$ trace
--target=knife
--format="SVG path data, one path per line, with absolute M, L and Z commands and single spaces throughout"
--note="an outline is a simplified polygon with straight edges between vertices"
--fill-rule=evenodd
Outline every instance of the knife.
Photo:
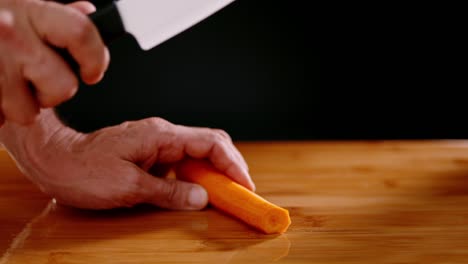
M 210 16 L 235 0 L 119 0 L 112 2 L 106 6 L 89 15 L 89 17 L 97 28 L 105 44 L 108 45 L 114 41 L 127 34 L 133 35 L 142 50 L 149 50 L 191 27 L 201 21 Z M 70 65 L 75 73 L 79 72 L 79 66 L 67 51 L 62 49 L 57 49 L 57 51 Z
M 97 27 L 105 43 L 108 44 L 127 33 L 131 34 L 137 41 L 140 47 L 144 50 L 148 50 L 154 47 L 191 27 L 226 6 L 235 0 L 119 0 L 112 3 L 90 15 L 91 19 Z

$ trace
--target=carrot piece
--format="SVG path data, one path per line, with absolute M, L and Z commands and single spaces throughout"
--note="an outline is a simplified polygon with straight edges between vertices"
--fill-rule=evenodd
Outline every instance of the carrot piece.
M 212 166 L 209 162 L 204 160 L 186 159 L 176 166 L 176 177 L 179 179 L 199 184 L 205 188 L 209 197 L 209 203 L 218 209 L 232 216 L 237 218 L 267 234 L 282 233 L 286 231 L 291 223 L 289 212 L 285 209 L 273 204 L 251 191 L 230 179 Z

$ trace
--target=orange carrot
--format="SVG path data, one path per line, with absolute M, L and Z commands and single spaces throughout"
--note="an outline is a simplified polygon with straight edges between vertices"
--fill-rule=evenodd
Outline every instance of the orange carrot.
M 181 162 L 176 169 L 176 175 L 179 179 L 199 184 L 205 188 L 209 197 L 209 203 L 218 209 L 223 211 L 268 234 L 281 233 L 285 232 L 291 223 L 288 210 L 273 204 L 246 188 L 236 183 L 213 167 L 208 161 L 191 159 L 188 159 Z

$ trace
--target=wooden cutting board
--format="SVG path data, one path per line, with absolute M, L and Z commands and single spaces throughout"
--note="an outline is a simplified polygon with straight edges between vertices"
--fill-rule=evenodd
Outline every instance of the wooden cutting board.
M 284 235 L 264 235 L 213 209 L 196 212 L 171 212 L 148 206 L 97 212 L 77 210 L 60 206 L 44 195 L 19 172 L 5 151 L 0 151 L 0 264 L 11 263 L 268 263 L 272 262 L 287 263 L 465 263 L 468 259 L 468 141 L 357 141 L 353 142 L 262 142 L 236 143 L 249 164 L 260 195 L 290 211 L 292 224 Z

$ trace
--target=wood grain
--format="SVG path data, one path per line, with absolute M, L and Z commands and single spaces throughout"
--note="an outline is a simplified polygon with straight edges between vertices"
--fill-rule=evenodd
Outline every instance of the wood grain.
M 272 262 L 287 263 L 465 263 L 468 257 L 468 141 L 356 141 L 352 142 L 264 142 L 236 143 L 247 160 L 259 194 L 268 200 L 290 210 L 292 224 L 284 235 L 264 235 L 213 209 L 196 212 L 170 212 L 148 206 L 104 211 L 83 211 L 56 205 L 25 178 L 16 168 L 6 152 L 0 150 L 0 264 L 9 263 L 268 263 Z

